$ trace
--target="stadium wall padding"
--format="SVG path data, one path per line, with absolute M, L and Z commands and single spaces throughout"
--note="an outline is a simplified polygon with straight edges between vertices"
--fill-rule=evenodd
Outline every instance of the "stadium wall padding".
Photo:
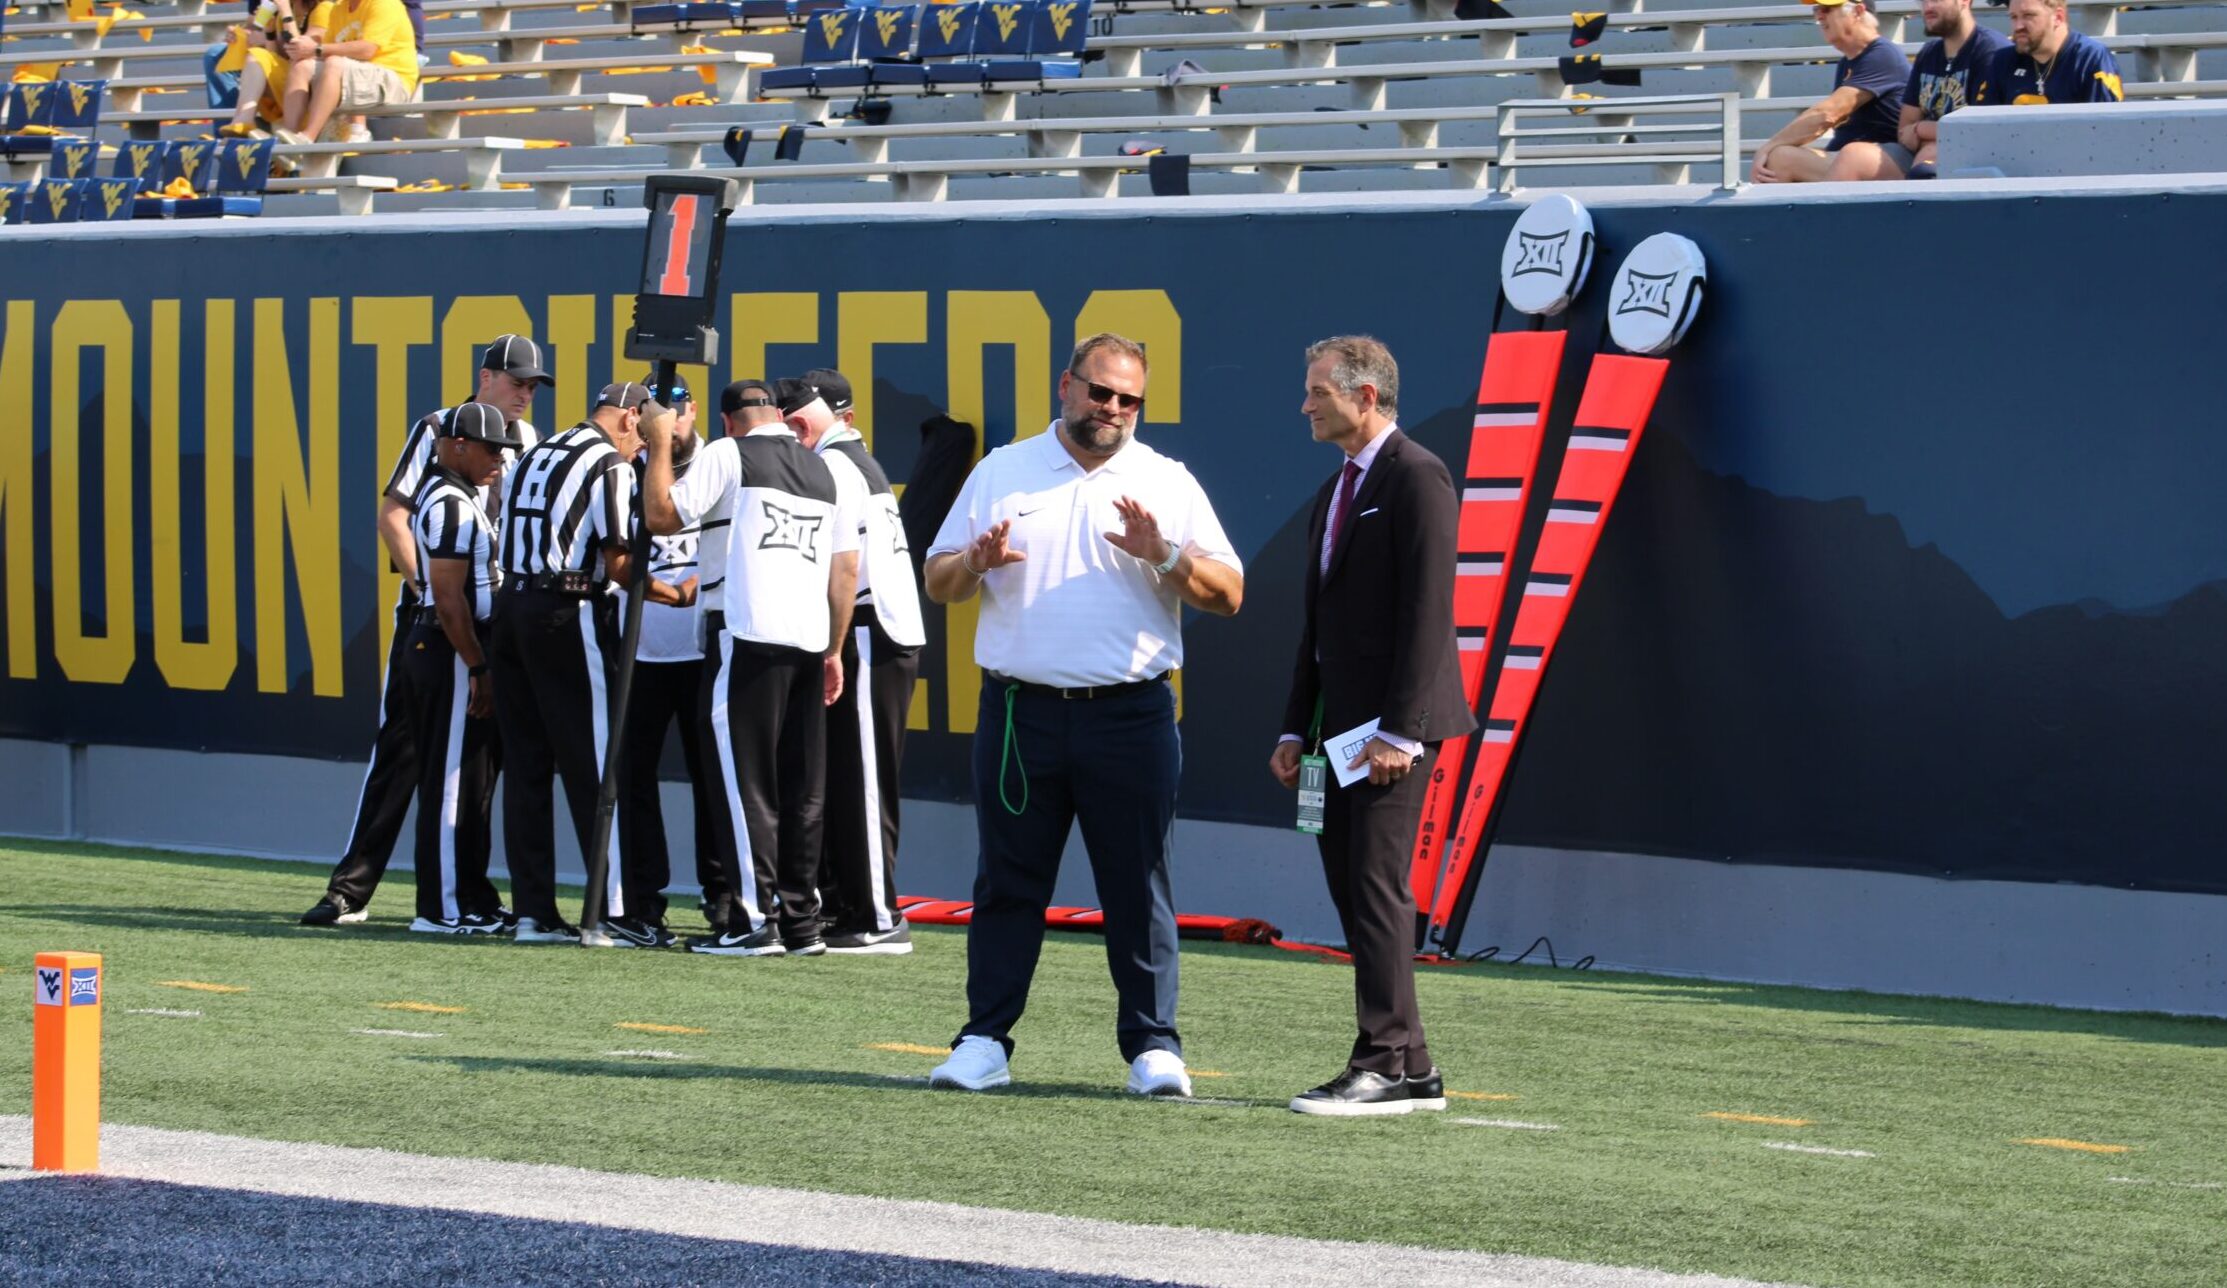
M 1691 236 L 1710 257 L 1711 283 L 1545 683 L 1502 819 L 1503 840 L 1564 849 L 2224 893 L 2219 748 L 2227 744 L 2227 531 L 2216 497 L 2227 459 L 2204 351 L 2227 287 L 2227 193 L 2151 193 L 1785 204 L 1705 200 L 1601 206 L 1597 277 L 1567 322 L 1574 339 L 1541 479 L 1551 478 L 1621 254 L 1656 230 Z M 5 615 L 0 737 L 359 759 L 373 730 L 391 578 L 381 578 L 371 519 L 388 464 L 414 415 L 468 395 L 473 343 L 516 328 L 550 342 L 560 385 L 535 407 L 544 428 L 573 421 L 602 381 L 642 373 L 616 353 L 641 255 L 637 221 L 282 221 L 197 235 L 10 238 L 0 354 L 0 606 Z M 1197 473 L 1249 565 L 1243 613 L 1188 623 L 1182 813 L 1193 818 L 1288 827 L 1291 802 L 1264 771 L 1289 674 L 1307 503 L 1336 463 L 1299 416 L 1303 346 L 1338 331 L 1375 333 L 1402 361 L 1401 423 L 1460 471 L 1513 203 L 1400 203 L 989 217 L 962 206 L 904 219 L 746 210 L 730 225 L 720 321 L 728 361 L 693 384 L 832 363 L 850 372 L 889 475 L 907 478 L 923 419 L 943 409 L 981 426 L 992 447 L 1047 422 L 1054 372 L 1077 335 L 1117 328 L 1147 341 L 1154 366 L 1144 436 Z M 962 800 L 974 691 L 966 614 L 938 614 L 906 765 L 908 795 Z M 2091 257 L 2127 245 L 2172 268 L 2141 301 Z

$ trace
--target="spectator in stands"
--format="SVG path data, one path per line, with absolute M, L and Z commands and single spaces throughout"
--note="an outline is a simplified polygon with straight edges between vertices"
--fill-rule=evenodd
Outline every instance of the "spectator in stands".
M 212 108 L 230 109 L 236 106 L 240 71 L 245 59 L 233 57 L 234 41 L 242 38 L 242 28 L 227 32 L 226 38 L 213 43 L 203 52 L 207 103 Z M 242 0 L 251 17 L 258 7 L 254 0 Z
M 1910 179 L 1934 178 L 1938 120 L 1975 101 L 1996 56 L 2010 44 L 1999 32 L 1978 25 L 1971 14 L 1971 0 L 1922 0 L 1921 13 L 1929 40 L 1915 60 L 1905 92 L 1898 135 L 1901 146 L 1915 158 L 1906 171 Z
M 1901 179 L 1913 159 L 1896 139 L 1909 66 L 1895 43 L 1882 37 L 1869 0 L 1806 0 L 1816 6 L 1816 20 L 1825 40 L 1843 56 L 1835 69 L 1832 93 L 1800 114 L 1757 150 L 1750 176 L 1758 183 Z M 1822 150 L 1808 146 L 1830 130 L 1831 139 Z
M 2107 102 L 2123 101 L 2121 74 L 2112 54 L 2099 41 L 2069 28 L 2066 0 L 2011 0 L 2011 48 L 1999 51 L 1985 78 L 1979 102 L 1991 105 L 2018 105 Z
M 239 77 L 234 117 L 217 131 L 226 137 L 263 137 L 256 120 L 272 122 L 299 118 L 318 64 L 320 49 L 330 28 L 335 5 L 332 0 L 281 0 L 258 10 L 255 23 L 246 30 L 246 60 Z
M 289 145 L 313 141 L 335 112 L 352 113 L 371 106 L 407 102 L 415 95 L 419 70 L 417 46 L 402 0 L 336 0 L 331 38 L 326 41 L 301 117 L 290 117 L 274 134 Z

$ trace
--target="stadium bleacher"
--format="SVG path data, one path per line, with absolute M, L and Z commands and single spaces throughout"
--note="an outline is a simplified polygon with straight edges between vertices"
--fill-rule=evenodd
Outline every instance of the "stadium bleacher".
M 568 208 L 582 190 L 623 206 L 650 172 L 700 168 L 738 179 L 752 202 L 1100 197 L 1168 190 L 1153 178 L 1154 156 L 1185 155 L 1183 191 L 1226 193 L 1588 184 L 1723 181 L 1751 148 L 1828 89 L 1834 53 L 1815 37 L 1809 7 L 1780 0 L 1620 0 L 1577 64 L 1565 11 L 1460 20 L 1450 0 L 1329 5 L 1283 0 L 1012 0 L 843 6 L 836 0 L 721 0 L 717 3 L 585 4 L 567 0 L 432 0 L 420 101 L 371 110 L 372 141 L 269 148 L 275 171 L 248 196 L 264 216 L 421 209 Z M 11 181 L 10 217 L 86 211 L 86 189 L 36 191 L 27 185 L 95 182 L 50 167 L 56 139 L 90 138 L 102 163 L 127 142 L 185 143 L 208 138 L 224 114 L 205 105 L 201 53 L 239 15 L 236 6 L 182 0 L 72 18 L 63 4 L 19 4 L 0 66 L 19 80 L 1 155 Z M 2104 40 L 2121 59 L 2130 100 L 2227 98 L 2227 39 L 2220 0 L 2069 0 L 2074 26 Z M 1882 0 L 1882 32 L 1914 54 L 1922 41 L 1917 0 Z M 21 111 L 94 86 L 92 120 L 45 124 Z M 176 205 L 145 213 L 244 213 L 250 206 Z M 2003 11 L 1982 6 L 1982 22 L 2002 26 Z

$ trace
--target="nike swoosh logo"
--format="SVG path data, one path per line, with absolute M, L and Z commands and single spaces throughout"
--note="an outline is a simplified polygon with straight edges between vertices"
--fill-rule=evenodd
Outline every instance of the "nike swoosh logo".
M 1017 511 L 1014 517 L 1018 518 L 1027 517 L 1041 511 L 1044 507 L 1040 506 L 1033 509 Z

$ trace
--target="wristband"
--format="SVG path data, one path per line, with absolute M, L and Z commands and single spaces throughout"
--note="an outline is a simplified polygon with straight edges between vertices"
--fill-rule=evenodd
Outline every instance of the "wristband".
M 468 678 L 475 678 L 488 673 L 490 668 L 487 662 L 467 667 Z
M 1157 575 L 1165 576 L 1171 573 L 1176 567 L 1182 555 L 1182 548 L 1170 542 L 1171 549 L 1169 556 L 1164 562 L 1152 566 L 1153 570 Z
M 978 571 L 973 568 L 969 560 L 969 551 L 964 549 L 960 551 L 963 570 L 974 579 L 983 579 L 986 575 L 986 570 Z

